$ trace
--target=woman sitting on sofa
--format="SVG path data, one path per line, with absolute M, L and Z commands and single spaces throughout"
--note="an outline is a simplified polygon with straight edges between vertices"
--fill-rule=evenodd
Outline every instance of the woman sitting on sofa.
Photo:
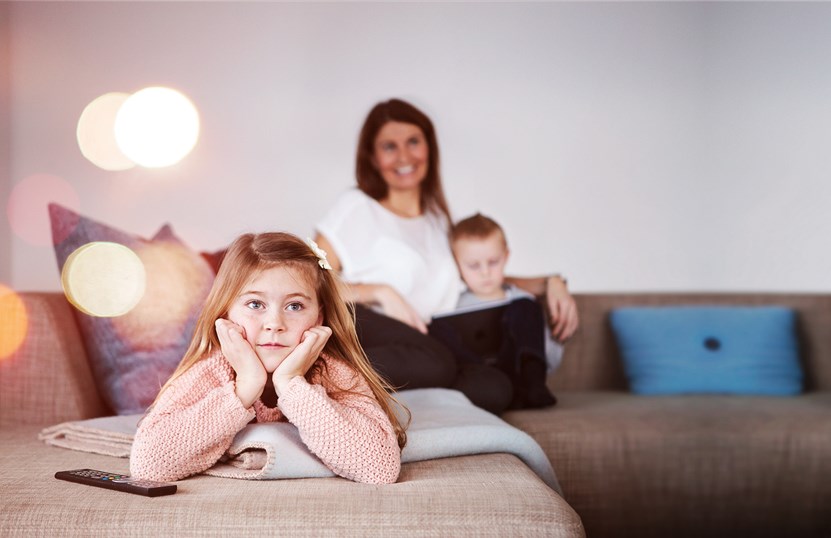
M 426 325 L 434 313 L 453 309 L 459 296 L 461 281 L 449 244 L 448 231 L 452 220 L 442 188 L 439 166 L 439 150 L 433 124 L 425 114 L 405 101 L 392 99 L 375 105 L 365 120 L 359 139 L 356 168 L 357 188 L 344 193 L 317 226 L 316 242 L 327 252 L 331 264 L 351 286 L 352 299 L 355 303 L 359 338 L 373 366 L 395 386 L 405 388 L 440 386 L 458 389 L 477 405 L 495 413 L 504 411 L 513 399 L 511 381 L 501 372 L 475 364 L 461 364 L 445 346 L 426 334 Z M 554 338 L 560 341 L 568 339 L 578 327 L 578 316 L 575 303 L 561 278 L 556 277 L 510 278 L 510 282 L 534 294 L 546 294 Z

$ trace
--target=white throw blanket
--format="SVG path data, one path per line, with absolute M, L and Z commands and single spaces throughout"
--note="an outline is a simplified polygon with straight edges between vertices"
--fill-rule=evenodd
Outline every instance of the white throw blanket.
M 473 405 L 461 392 L 448 389 L 433 388 L 401 391 L 395 397 L 412 412 L 412 421 L 408 430 L 408 442 L 402 453 L 402 463 L 465 455 L 503 452 L 516 455 L 524 462 L 550 487 L 562 495 L 561 489 L 546 454 L 528 434 L 508 424 L 498 417 Z M 255 423 L 247 426 L 237 434 L 230 448 L 221 461 L 208 470 L 206 474 L 231 478 L 268 479 L 335 476 L 303 443 L 296 428 L 289 423 Z M 51 445 L 77 450 L 120 457 L 128 457 L 140 415 L 127 415 L 68 422 L 44 429 L 39 435 L 40 439 Z

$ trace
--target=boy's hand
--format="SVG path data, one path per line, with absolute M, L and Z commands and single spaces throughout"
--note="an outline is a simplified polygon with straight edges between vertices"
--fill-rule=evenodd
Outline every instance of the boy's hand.
M 318 358 L 332 333 L 331 327 L 323 326 L 315 326 L 305 331 L 298 345 L 280 364 L 271 376 L 276 393 L 279 397 L 293 378 L 299 376 L 304 376 Z
M 215 323 L 216 332 L 220 343 L 222 353 L 231 365 L 236 374 L 235 391 L 240 400 L 245 408 L 249 408 L 261 396 L 267 380 L 268 375 L 263 365 L 255 351 L 246 339 L 243 328 L 227 319 L 218 319 Z

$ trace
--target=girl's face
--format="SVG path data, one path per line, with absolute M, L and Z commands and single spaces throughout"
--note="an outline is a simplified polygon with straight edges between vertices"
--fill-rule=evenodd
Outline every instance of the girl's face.
M 429 151 L 426 139 L 421 129 L 414 124 L 391 121 L 385 124 L 378 133 L 375 140 L 372 163 L 391 190 L 405 190 L 418 189 L 428 173 L 428 161 Z
M 291 266 L 277 266 L 263 271 L 255 276 L 246 284 L 230 306 L 227 318 L 243 328 L 245 338 L 254 349 L 268 373 L 273 373 L 280 364 L 300 342 L 305 330 L 322 323 L 322 311 L 318 302 L 315 290 L 303 272 Z

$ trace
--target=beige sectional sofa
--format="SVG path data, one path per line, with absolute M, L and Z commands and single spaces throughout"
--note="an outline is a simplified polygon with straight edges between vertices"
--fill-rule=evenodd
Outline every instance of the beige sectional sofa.
M 54 471 L 84 467 L 127 473 L 127 460 L 47 446 L 36 438 L 42 428 L 59 422 L 109 415 L 95 386 L 71 308 L 60 293 L 23 293 L 29 322 L 26 341 L 18 351 L 0 361 L 0 536 L 59 535 L 184 535 L 435 536 L 831 536 L 831 295 L 723 295 L 635 294 L 576 295 L 583 326 L 566 348 L 563 365 L 549 381 L 560 402 L 552 409 L 507 412 L 502 418 L 531 434 L 548 454 L 564 491 L 565 501 L 512 454 L 485 454 L 405 464 L 398 484 L 387 486 L 361 485 L 337 478 L 249 481 L 200 476 L 181 481 L 177 495 L 152 499 L 62 482 L 53 478 Z M 786 304 L 798 309 L 808 391 L 797 397 L 670 396 L 650 397 L 630 395 L 607 316 L 615 306 L 677 304 Z

